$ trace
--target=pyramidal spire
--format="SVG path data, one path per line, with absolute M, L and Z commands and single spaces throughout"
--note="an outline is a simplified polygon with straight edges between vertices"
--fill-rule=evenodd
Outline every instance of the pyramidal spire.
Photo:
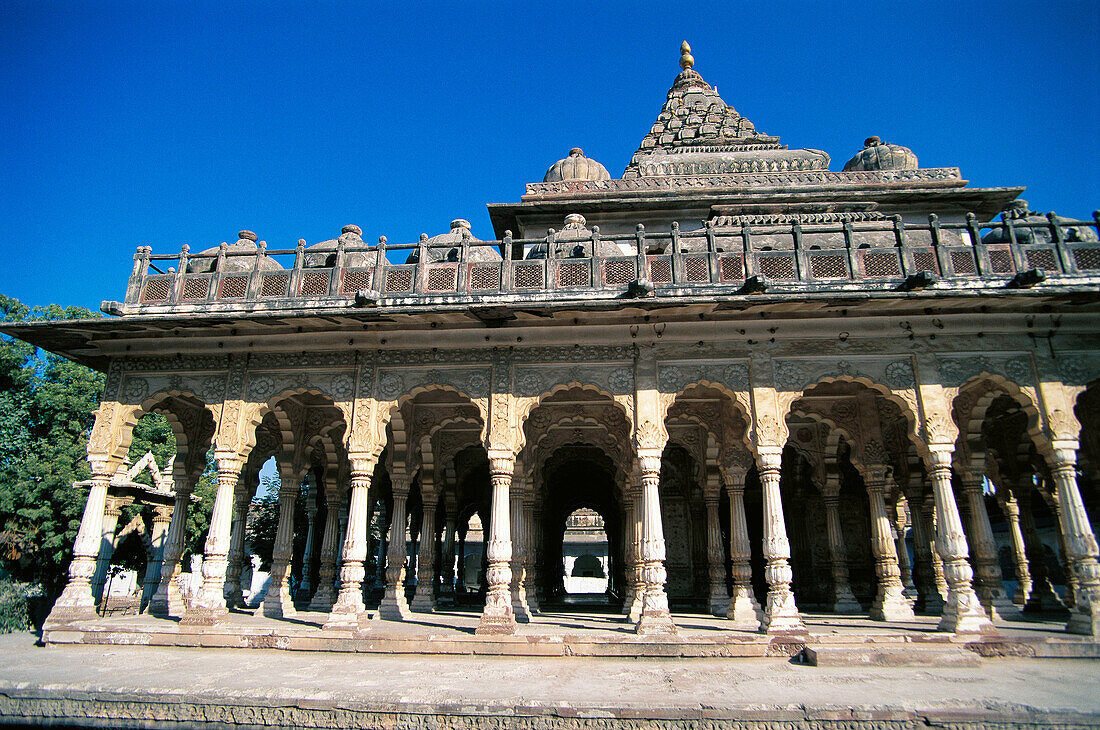
M 680 47 L 680 71 L 668 93 L 665 104 L 648 134 L 644 137 L 622 178 L 662 176 L 693 176 L 748 172 L 828 169 L 829 156 L 817 150 L 786 150 L 777 137 L 758 133 L 752 122 L 726 103 L 694 68 L 695 61 L 690 44 L 685 39 Z

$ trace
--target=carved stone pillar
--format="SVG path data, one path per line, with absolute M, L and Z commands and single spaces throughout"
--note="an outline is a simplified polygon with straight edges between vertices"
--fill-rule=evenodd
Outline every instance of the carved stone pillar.
M 711 614 L 717 616 L 726 616 L 729 607 L 730 599 L 727 593 L 725 579 L 725 555 L 723 550 L 719 511 L 718 479 L 716 472 L 713 476 L 713 493 L 705 497 L 705 504 L 707 515 L 707 546 L 709 589 L 709 606 Z
M 641 612 L 636 627 L 636 633 L 643 635 L 676 633 L 676 628 L 672 620 L 665 591 L 666 571 L 664 564 L 666 553 L 658 488 L 660 476 L 661 458 L 659 454 L 638 456 L 637 461 L 641 487 L 641 528 L 640 555 L 642 586 Z
M 515 458 L 510 454 L 506 455 L 490 453 L 490 476 L 492 488 L 489 531 L 486 547 L 488 566 L 486 573 L 487 586 L 486 601 L 476 634 L 515 634 L 517 627 L 510 594 L 511 570 L 509 566 L 512 555 L 512 547 L 510 521 L 510 490 Z
M 850 587 L 845 548 L 839 514 L 839 491 L 835 488 L 822 490 L 826 514 L 827 537 L 834 593 L 833 612 L 840 614 L 856 614 L 862 612 L 862 607 L 855 598 Z
M 406 506 L 409 490 L 409 478 L 402 473 L 393 473 L 391 477 L 393 502 L 386 559 L 386 579 L 385 592 L 379 608 L 380 618 L 388 620 L 405 620 L 411 617 L 404 589 L 407 552 L 407 521 Z
M 733 628 L 750 631 L 759 631 L 762 624 L 763 612 L 758 603 L 752 587 L 751 550 L 744 504 L 744 487 L 745 473 L 744 469 L 728 469 L 726 473 L 726 484 L 729 496 L 730 508 L 730 544 L 732 591 L 726 615 L 733 623 Z
M 525 528 L 525 551 L 524 566 L 525 574 L 523 583 L 526 599 L 526 605 L 530 614 L 535 614 L 540 611 L 535 584 L 537 578 L 536 571 L 536 558 L 538 551 L 536 538 L 537 528 L 535 504 L 534 500 L 524 500 L 523 516 Z
M 263 605 L 263 615 L 275 618 L 296 616 L 296 614 L 289 588 L 289 570 L 293 552 L 294 522 L 295 505 L 300 489 L 301 477 L 289 468 L 283 468 L 281 472 L 281 483 L 278 500 L 279 510 L 279 519 L 273 551 L 273 556 L 267 593 Z
M 79 620 L 95 618 L 95 604 L 91 589 L 91 580 L 96 570 L 96 562 L 102 539 L 103 518 L 110 476 L 108 462 L 89 459 L 93 472 L 89 485 L 88 497 L 74 546 L 73 557 L 69 567 L 69 580 L 48 617 L 47 625 L 57 625 Z
M 635 468 L 634 475 L 635 483 L 631 489 L 630 496 L 633 500 L 633 521 L 632 526 L 634 549 L 634 560 L 631 570 L 634 587 L 632 602 L 628 610 L 628 617 L 631 622 L 637 624 L 641 617 L 644 602 L 645 584 L 643 573 L 642 543 L 644 536 L 643 490 L 640 477 Z
M 375 576 L 378 583 L 385 584 L 385 572 L 386 556 L 388 553 L 388 538 L 392 513 L 392 509 L 387 513 L 384 501 L 379 501 L 380 527 L 380 536 L 377 547 Z
M 217 490 L 202 562 L 203 583 L 195 594 L 180 623 L 194 625 L 212 625 L 223 619 L 228 612 L 224 597 L 224 584 L 228 563 L 227 559 L 236 486 L 239 480 L 242 464 L 240 458 L 217 458 Z
M 930 536 L 932 547 L 931 557 L 934 582 L 941 599 L 940 609 L 942 613 L 943 603 L 947 600 L 949 590 L 944 571 L 944 565 L 936 544 L 937 526 L 934 494 L 929 494 L 925 499 L 925 518 L 926 534 Z
M 791 586 L 793 574 L 790 564 L 791 549 L 786 533 L 780 489 L 781 469 L 781 451 L 758 454 L 758 468 L 763 494 L 763 552 L 766 563 L 765 576 L 769 589 L 762 628 L 769 634 L 782 633 L 804 633 L 806 629 L 798 612 Z
M 234 511 L 231 530 L 229 551 L 227 555 L 227 566 L 224 593 L 227 607 L 240 606 L 244 604 L 243 593 L 241 583 L 241 576 L 244 560 L 245 531 L 250 503 L 249 490 L 243 477 L 238 482 L 234 498 Z
M 1026 606 L 1027 598 L 1031 591 L 1031 579 L 1028 567 L 1026 551 L 1020 519 L 1020 512 L 1019 503 L 1010 491 L 1001 502 L 1002 510 L 1008 524 L 1013 553 L 1014 566 L 1016 575 L 1017 587 L 1012 602 L 1018 607 Z
M 1059 545 L 1059 557 L 1064 570 L 1065 584 L 1066 590 L 1062 602 L 1066 607 L 1071 609 L 1075 606 L 1078 580 L 1068 556 L 1065 532 L 1060 528 L 1056 533 Z M 1060 526 L 1062 522 L 1062 508 L 1059 495 L 1055 489 L 1051 497 L 1049 506 L 1054 515 L 1056 521 Z
M 351 493 L 346 534 L 342 549 L 342 562 L 340 568 L 340 590 L 323 628 L 330 629 L 364 628 L 362 621 L 365 614 L 362 591 L 362 584 L 365 577 L 364 565 L 369 543 L 368 533 L 369 493 L 374 464 L 374 458 L 349 458 L 351 465 L 350 479 Z M 330 515 L 335 514 L 339 520 L 338 500 L 330 497 L 326 504 Z
M 893 517 L 892 526 L 894 530 L 895 546 L 899 564 L 900 578 L 904 588 L 903 595 L 910 601 L 915 599 L 917 593 L 913 578 L 911 563 L 905 537 L 909 522 L 906 511 L 906 501 L 900 495 L 893 504 L 889 505 L 889 513 Z
M 1074 452 L 1067 449 L 1054 451 L 1050 459 L 1049 464 L 1060 508 L 1059 519 L 1060 530 L 1064 540 L 1067 560 L 1076 580 L 1074 602 L 1067 627 L 1068 632 L 1100 637 L 1100 565 L 1098 561 L 1098 545 L 1085 511 L 1077 482 Z
M 429 613 L 436 610 L 434 557 L 436 542 L 435 518 L 437 503 L 426 494 L 423 498 L 423 506 L 417 560 L 417 581 L 412 603 L 410 607 L 412 611 Z
M 172 505 L 159 505 L 154 508 L 151 536 L 151 552 L 147 562 L 139 611 L 144 612 L 150 604 L 159 584 L 164 555 L 165 539 L 171 525 L 173 510 Z
M 518 622 L 529 623 L 531 619 L 531 612 L 527 603 L 526 572 L 526 565 L 528 545 L 527 525 L 524 516 L 524 506 L 522 494 L 510 494 L 510 517 L 513 552 L 510 563 L 511 573 L 510 589 L 513 614 Z
M 186 530 L 186 522 L 193 485 L 184 472 L 180 470 L 174 475 L 175 501 L 172 516 L 164 546 L 159 584 L 150 602 L 150 613 L 159 617 L 175 616 L 179 617 L 184 614 L 185 606 L 176 579 L 180 572 L 180 560 L 185 546 Z
M 311 600 L 315 587 L 312 580 L 312 569 L 315 535 L 315 522 L 318 509 L 316 499 L 317 480 L 310 478 L 304 509 L 307 519 L 307 533 L 302 560 L 302 569 L 301 580 L 297 595 L 297 600 L 305 602 Z
M 973 471 L 965 471 L 960 474 L 961 487 L 967 501 L 970 520 L 970 542 L 975 568 L 975 590 L 983 606 L 994 620 L 1001 619 L 1020 618 L 1020 611 L 1012 604 L 1004 589 L 997 549 L 984 499 L 984 481 L 981 474 Z
M 634 607 L 635 597 L 638 587 L 637 577 L 635 573 L 635 566 L 638 560 L 637 538 L 634 491 L 631 490 L 630 485 L 625 485 L 623 491 L 623 560 L 626 565 L 626 585 L 623 591 L 623 608 L 620 612 L 627 616 L 631 615 L 629 610 Z
M 936 512 L 936 548 L 943 562 L 944 575 L 948 586 L 948 594 L 939 626 L 940 630 L 961 633 L 996 633 L 972 587 L 973 572 L 967 560 L 968 552 L 967 544 L 951 484 L 951 451 L 940 449 L 931 452 L 927 470 L 932 485 Z
M 1033 485 L 1029 484 L 1019 492 L 1021 526 L 1023 531 L 1026 551 L 1032 583 L 1031 590 L 1024 608 L 1026 613 L 1064 612 L 1066 607 L 1053 588 L 1048 573 L 1044 545 L 1035 524 L 1032 504 L 1032 500 L 1037 498 Z
M 890 519 L 886 508 L 884 496 L 886 473 L 885 468 L 871 467 L 865 479 L 869 498 L 872 553 L 875 559 L 875 568 L 878 581 L 876 596 L 870 611 L 870 617 L 875 620 L 892 621 L 905 621 L 914 619 L 913 610 L 905 597 Z
M 936 573 L 933 561 L 935 554 L 932 545 L 932 533 L 930 516 L 926 512 L 924 504 L 916 496 L 908 500 L 912 527 L 917 588 L 917 601 L 914 609 L 923 613 L 936 615 L 942 612 L 944 601 L 937 585 Z
M 320 554 L 320 562 L 318 572 L 318 585 L 309 606 L 309 610 L 323 612 L 331 610 L 336 599 L 335 583 L 337 558 L 340 550 L 339 522 L 340 496 L 336 490 L 326 488 L 325 497 L 325 522 Z
M 115 541 L 115 534 L 122 507 L 128 501 L 108 496 L 102 520 L 102 530 L 99 550 L 97 555 L 96 570 L 91 582 L 93 596 L 98 605 L 103 605 L 103 592 L 111 559 L 116 546 Z
M 456 545 L 455 535 L 456 529 L 456 516 L 452 507 L 448 509 L 445 519 L 445 534 L 442 555 L 442 582 L 440 592 L 440 597 L 452 603 L 454 599 L 455 579 L 456 575 L 455 571 Z

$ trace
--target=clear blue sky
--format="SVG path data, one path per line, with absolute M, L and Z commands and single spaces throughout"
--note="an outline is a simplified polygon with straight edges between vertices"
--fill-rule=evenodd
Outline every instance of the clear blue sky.
M 654 120 L 677 72 L 680 41 L 691 41 L 698 71 L 761 132 L 780 135 L 789 146 L 824 149 L 838 170 L 872 133 L 914 149 L 923 166 L 957 166 L 975 186 L 1026 185 L 1031 208 L 1084 218 L 1100 205 L 1100 4 L 1094 2 L 743 3 L 739 2 L 446 4 L 234 2 L 70 3 L 8 1 L 0 11 L 0 218 L 2 222 L 0 292 L 32 304 L 59 303 L 97 308 L 101 299 L 122 299 L 135 246 L 151 245 L 158 254 L 210 247 L 251 228 L 276 249 L 333 238 L 347 222 L 359 224 L 371 242 L 382 233 L 395 243 L 445 231 L 451 218 L 467 217 L 480 238 L 492 237 L 485 202 L 511 202 L 575 145 L 619 175 Z

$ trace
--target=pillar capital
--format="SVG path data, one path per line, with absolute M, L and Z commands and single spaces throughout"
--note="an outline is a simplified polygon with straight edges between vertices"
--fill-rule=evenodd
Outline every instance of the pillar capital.
M 494 451 L 489 454 L 490 477 L 506 477 L 511 478 L 515 465 L 515 457 L 513 453 L 509 451 Z
M 757 467 L 762 476 L 766 473 L 778 475 L 782 464 L 782 449 L 760 448 L 757 453 Z
M 640 451 L 636 458 L 636 465 L 640 475 L 659 475 L 661 467 L 661 455 L 658 453 L 653 453 L 648 450 Z

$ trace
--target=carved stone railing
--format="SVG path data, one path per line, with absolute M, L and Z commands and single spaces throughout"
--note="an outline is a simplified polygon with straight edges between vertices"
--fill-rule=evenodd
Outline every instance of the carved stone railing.
M 154 255 L 148 247 L 139 247 L 124 303 L 104 302 L 103 309 L 110 314 L 284 310 L 321 307 L 506 303 L 520 297 L 526 302 L 656 296 L 735 295 L 759 293 L 902 290 L 924 288 L 956 290 L 1100 283 L 1100 210 L 1091 221 L 1071 221 L 1051 215 L 981 223 L 971 214 L 964 222 L 944 223 L 931 214 L 927 224 L 904 223 L 901 218 L 822 224 L 707 226 L 687 233 L 674 224 L 668 232 L 652 233 L 639 224 L 633 234 L 601 236 L 598 227 L 560 233 L 550 229 L 543 239 L 513 239 L 508 231 L 502 241 L 449 243 L 438 247 L 426 242 L 391 246 L 382 237 L 377 246 L 349 246 L 341 239 L 322 267 L 312 266 L 303 241 L 295 250 L 267 250 L 261 241 L 254 251 L 238 252 L 223 244 L 216 255 L 191 255 L 186 247 L 177 255 Z M 500 262 L 469 256 L 473 247 L 491 247 L 505 256 Z M 265 257 L 294 257 L 292 268 L 273 268 Z M 606 250 L 609 242 L 634 253 L 616 256 L 589 255 Z M 402 258 L 418 249 L 418 263 L 390 264 L 387 254 Z M 542 250 L 546 258 L 512 258 L 512 252 Z M 455 261 L 432 261 L 433 248 L 453 253 Z M 561 248 L 588 253 L 581 257 L 560 257 Z M 348 266 L 347 261 L 374 261 L 372 266 Z

